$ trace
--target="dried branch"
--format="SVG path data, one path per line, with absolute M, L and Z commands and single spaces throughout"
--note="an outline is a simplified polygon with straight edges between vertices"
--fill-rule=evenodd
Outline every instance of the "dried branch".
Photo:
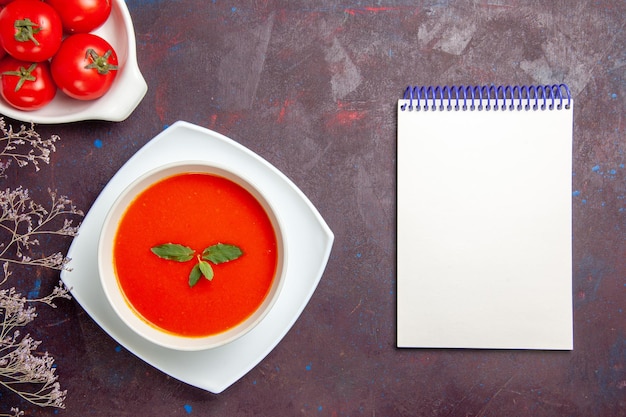
M 33 405 L 44 407 L 65 408 L 66 391 L 61 390 L 55 370 L 53 357 L 46 352 L 42 353 L 37 351 L 41 342 L 33 339 L 29 334 L 22 336 L 21 330 L 38 317 L 34 304 L 45 304 L 55 309 L 55 299 L 70 298 L 68 290 L 61 281 L 48 295 L 34 299 L 23 297 L 14 287 L 2 289 L 14 272 L 11 268 L 20 266 L 41 267 L 56 270 L 66 269 L 69 259 L 60 252 L 43 254 L 40 245 L 40 238 L 54 236 L 76 236 L 80 225 L 75 225 L 70 217 L 83 216 L 83 212 L 75 207 L 70 199 L 48 189 L 50 200 L 46 207 L 32 200 L 28 189 L 19 186 L 14 189 L 0 190 L 0 261 L 2 268 L 0 279 L 0 387 L 12 392 Z M 12 160 L 21 168 L 31 164 L 38 172 L 40 162 L 48 164 L 50 160 L 50 153 L 56 150 L 54 143 L 60 139 L 55 135 L 43 140 L 31 124 L 30 129 L 23 126 L 16 132 L 0 118 L 0 178 L 6 178 L 6 170 Z M 10 409 L 10 414 L 0 414 L 0 417 L 24 417 L 24 412 L 15 407 Z
M 0 159 L 0 176 L 4 176 L 4 172 L 9 165 L 11 161 L 15 161 L 19 167 L 23 167 L 31 163 L 38 172 L 40 168 L 38 163 L 42 162 L 48 164 L 50 160 L 50 154 L 56 150 L 54 143 L 61 139 L 56 134 L 47 139 L 42 139 L 40 135 L 34 129 L 34 123 L 28 127 L 21 125 L 18 131 L 14 131 L 12 126 L 7 126 L 3 118 L 0 118 Z
M 29 190 L 19 186 L 17 189 L 0 191 L 0 238 L 2 238 L 0 245 L 0 262 L 7 262 L 25 265 L 40 266 L 60 270 L 64 268 L 69 260 L 59 253 L 44 255 L 40 254 L 35 259 L 27 253 L 35 246 L 39 246 L 40 242 L 38 237 L 42 235 L 76 236 L 80 224 L 74 226 L 72 220 L 64 217 L 62 225 L 54 227 L 55 220 L 68 215 L 82 216 L 83 212 L 77 209 L 67 197 L 57 195 L 56 191 L 48 190 L 51 200 L 48 209 L 34 202 L 29 195 Z

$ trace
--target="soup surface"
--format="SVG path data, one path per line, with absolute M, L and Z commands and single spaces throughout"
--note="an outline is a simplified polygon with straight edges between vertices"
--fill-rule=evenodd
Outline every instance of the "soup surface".
M 208 174 L 180 174 L 165 179 L 149 187 L 131 203 L 120 222 L 115 240 L 113 259 L 118 281 L 128 302 L 140 316 L 153 325 L 171 333 L 192 337 L 197 337 L 220 333 L 242 322 L 256 310 L 267 295 L 277 269 L 277 239 L 270 220 L 260 203 L 245 189 L 228 179 Z M 198 254 L 208 247 L 217 243 L 233 244 L 242 249 L 243 255 L 236 260 L 211 266 L 214 272 L 212 281 L 203 278 L 191 288 L 188 281 L 190 271 L 197 262 L 196 257 L 188 262 L 178 262 L 160 258 L 151 252 L 151 248 L 164 243 L 175 243 L 190 247 Z

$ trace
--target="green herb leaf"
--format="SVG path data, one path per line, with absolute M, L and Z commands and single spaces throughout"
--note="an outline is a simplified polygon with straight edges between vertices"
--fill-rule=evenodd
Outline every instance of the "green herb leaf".
M 207 248 L 203 251 L 202 255 L 202 259 L 207 260 L 215 264 L 218 264 L 234 260 L 240 257 L 243 253 L 241 249 L 235 245 L 218 243 Z
M 192 269 L 189 276 L 189 286 L 192 287 L 197 284 L 202 275 L 202 273 L 200 269 L 199 264 L 196 264 Z
M 203 276 L 210 281 L 214 278 L 214 271 L 209 261 L 216 264 L 227 262 L 239 258 L 243 253 L 241 249 L 235 245 L 218 243 L 207 248 L 203 251 L 202 256 L 196 255 L 198 261 L 191 270 L 188 279 L 189 286 L 193 288 Z M 195 256 L 195 251 L 187 246 L 171 243 L 153 246 L 150 250 L 156 255 L 163 259 L 184 262 L 191 260 Z
M 204 261 L 199 261 L 198 265 L 199 269 L 204 277 L 209 280 L 209 281 L 213 279 L 214 274 L 213 270 L 211 266 L 208 262 Z
M 191 260 L 193 257 L 194 253 L 193 249 L 182 245 L 170 243 L 159 245 L 150 249 L 153 253 L 161 258 L 174 261 L 181 262 L 185 262 Z

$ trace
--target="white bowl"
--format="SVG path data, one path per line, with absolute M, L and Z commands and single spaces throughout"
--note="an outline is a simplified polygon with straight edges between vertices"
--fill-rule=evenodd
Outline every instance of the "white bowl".
M 114 202 L 104 221 L 98 243 L 98 267 L 101 283 L 108 301 L 121 320 L 133 331 L 147 340 L 160 346 L 181 351 L 194 351 L 215 348 L 235 340 L 253 329 L 266 315 L 277 300 L 285 278 L 287 257 L 285 241 L 280 222 L 275 211 L 257 188 L 251 181 L 215 164 L 199 161 L 181 161 L 161 166 L 148 172 L 129 185 Z M 248 191 L 261 205 L 267 214 L 273 226 L 277 242 L 277 265 L 274 278 L 268 293 L 258 309 L 242 322 L 236 326 L 221 333 L 200 337 L 191 337 L 176 335 L 158 328 L 141 317 L 128 302 L 118 282 L 115 270 L 113 256 L 113 248 L 118 226 L 129 204 L 143 191 L 160 180 L 182 173 L 204 173 L 223 177 L 238 184 Z
M 58 91 L 54 99 L 45 106 L 40 109 L 32 111 L 23 111 L 16 109 L 0 99 L 0 114 L 22 121 L 45 124 L 54 124 L 88 120 L 123 121 L 128 117 L 141 101 L 147 92 L 147 85 L 140 71 L 137 63 L 135 34 L 131 18 L 124 0 L 113 0 L 111 14 L 107 21 L 99 28 L 93 32 L 108 41 L 117 53 L 120 69 L 110 90 L 102 97 L 96 100 L 84 101 L 73 99 Z

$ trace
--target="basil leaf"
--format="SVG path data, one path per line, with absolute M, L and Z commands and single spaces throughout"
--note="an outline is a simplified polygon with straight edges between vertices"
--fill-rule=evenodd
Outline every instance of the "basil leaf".
M 235 245 L 218 243 L 207 248 L 203 251 L 202 255 L 202 259 L 207 260 L 215 264 L 218 264 L 234 260 L 240 257 L 243 253 L 241 249 Z
M 196 264 L 192 269 L 189 276 L 189 286 L 192 287 L 197 284 L 202 275 L 202 273 L 199 267 L 199 264 Z
M 202 274 L 206 279 L 211 280 L 213 279 L 214 273 L 212 268 L 208 262 L 204 261 L 200 261 L 197 265 Z
M 179 262 L 185 262 L 190 260 L 193 258 L 194 252 L 191 248 L 182 245 L 170 243 L 159 245 L 151 248 L 151 251 L 156 255 L 164 259 L 171 260 Z

